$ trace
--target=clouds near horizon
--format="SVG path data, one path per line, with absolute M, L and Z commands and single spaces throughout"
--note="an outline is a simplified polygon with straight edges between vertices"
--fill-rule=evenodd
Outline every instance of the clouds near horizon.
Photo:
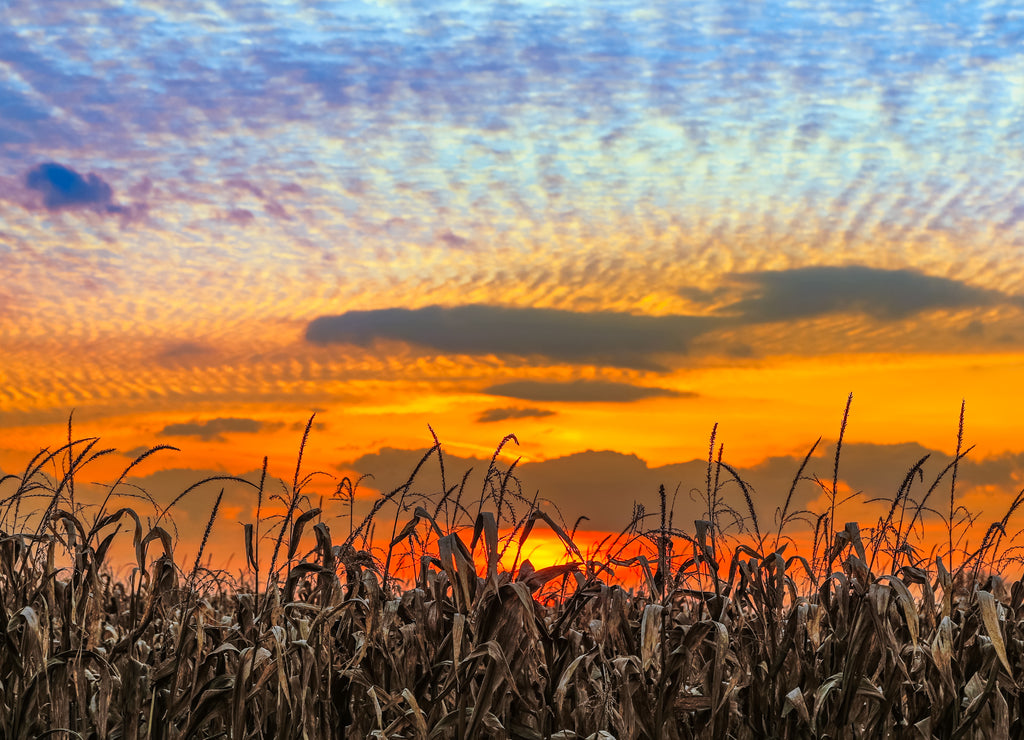
M 705 518 L 707 461 L 698 458 L 654 467 L 637 455 L 605 450 L 591 450 L 539 461 L 521 461 L 514 471 L 525 493 L 553 503 L 570 524 L 578 515 L 590 518 L 581 528 L 602 531 L 619 531 L 628 523 L 635 501 L 644 505 L 649 513 L 657 511 L 659 486 L 665 487 L 674 510 L 676 525 L 691 532 L 694 519 Z M 861 513 L 870 498 L 894 498 L 909 469 L 924 456 L 923 481 L 915 480 L 909 493 L 918 502 L 950 461 L 948 454 L 913 443 L 884 444 L 844 443 L 838 473 L 847 493 L 856 492 Z M 989 522 L 1000 519 L 1013 499 L 1017 479 L 1024 471 L 1024 454 L 1007 454 L 989 458 L 966 457 L 960 464 L 957 477 L 958 501 L 971 501 L 973 512 L 982 515 L 982 532 Z M 736 468 L 749 490 L 763 532 L 776 531 L 775 511 L 784 505 L 804 455 L 772 456 L 755 465 Z M 373 485 L 387 491 L 403 483 L 425 451 L 387 448 L 346 463 L 344 468 L 374 475 Z M 816 479 L 831 486 L 835 449 L 834 444 L 821 444 L 796 485 L 788 513 L 803 511 L 824 494 Z M 445 467 L 450 479 L 472 469 L 469 486 L 479 486 L 490 460 L 445 454 Z M 727 470 L 721 470 L 719 478 L 725 503 L 747 516 L 743 492 Z M 425 465 L 413 488 L 428 491 L 434 483 L 436 459 Z M 983 511 L 976 507 L 979 493 L 989 498 Z M 947 476 L 942 490 L 947 503 L 949 495 Z M 861 521 L 862 530 L 874 525 L 875 521 Z M 506 455 L 515 455 L 515 448 L 505 448 Z
M 536 402 L 598 403 L 626 403 L 643 399 L 660 397 L 677 398 L 696 398 L 696 393 L 610 381 L 578 379 L 574 381 L 563 382 L 555 381 L 513 381 L 487 386 L 482 392 L 489 395 L 501 396 Z
M 530 419 L 543 418 L 556 415 L 555 411 L 537 408 L 528 408 L 504 407 L 487 409 L 480 413 L 476 419 L 478 423 L 494 423 L 508 420 L 519 419 Z
M 255 434 L 266 428 L 267 424 L 259 420 L 249 418 L 229 417 L 223 417 L 200 421 L 171 424 L 166 426 L 157 433 L 161 436 L 194 436 L 206 441 L 224 442 L 224 434 L 235 433 Z

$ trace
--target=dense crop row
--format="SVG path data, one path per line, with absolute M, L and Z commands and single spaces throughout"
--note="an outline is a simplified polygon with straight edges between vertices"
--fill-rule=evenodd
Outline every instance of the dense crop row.
M 887 516 L 863 534 L 857 525 L 835 526 L 829 511 L 809 518 L 815 534 L 811 557 L 785 556 L 787 511 L 777 512 L 778 533 L 762 534 L 750 498 L 742 532 L 727 535 L 719 489 L 733 470 L 711 451 L 708 458 L 707 515 L 688 535 L 661 512 L 638 512 L 619 538 L 585 557 L 574 545 L 571 531 L 517 492 L 512 472 L 492 464 L 478 498 L 464 499 L 465 480 L 431 495 L 413 494 L 413 480 L 379 500 L 366 520 L 339 540 L 303 495 L 298 465 L 283 518 L 259 518 L 244 533 L 248 569 L 233 579 L 202 567 L 202 549 L 192 564 L 177 563 L 166 517 L 144 522 L 133 508 L 112 508 L 117 490 L 97 511 L 75 501 L 75 478 L 96 455 L 95 440 L 72 441 L 33 460 L 23 474 L 0 483 L 0 737 L 21 738 L 608 738 L 1011 737 L 1023 733 L 1024 586 L 989 574 L 1008 562 L 1003 539 L 1009 515 L 989 528 L 979 549 L 955 553 L 952 490 L 946 556 L 919 557 L 908 535 L 928 505 L 901 486 Z M 537 524 L 552 528 L 573 557 L 570 563 L 538 569 L 514 556 Z M 132 538 L 136 563 L 124 580 L 112 577 L 108 557 L 115 538 Z M 389 510 L 398 510 L 388 548 L 372 548 L 369 527 Z M 612 580 L 612 568 L 631 568 L 639 585 L 626 589 Z M 409 580 L 398 579 L 398 553 L 410 542 L 419 561 L 401 565 Z

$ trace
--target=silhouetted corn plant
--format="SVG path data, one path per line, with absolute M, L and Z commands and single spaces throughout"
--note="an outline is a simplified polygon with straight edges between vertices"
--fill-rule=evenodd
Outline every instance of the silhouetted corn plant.
M 283 485 L 280 520 L 263 517 L 266 462 L 257 489 L 256 521 L 243 527 L 247 570 L 235 579 L 202 560 L 222 497 L 214 503 L 198 553 L 185 572 L 178 565 L 171 509 L 199 486 L 228 476 L 199 480 L 162 508 L 146 492 L 127 491 L 126 475 L 163 447 L 138 456 L 109 489 L 101 505 L 88 510 L 76 481 L 84 467 L 105 453 L 94 438 L 75 440 L 69 423 L 67 444 L 34 457 L 21 475 L 0 478 L 0 732 L 3 738 L 632 738 L 979 738 L 1020 736 L 1024 695 L 1016 677 L 1024 674 L 1024 582 L 1003 580 L 998 573 L 1018 563 L 1010 522 L 1024 498 L 1021 493 L 972 549 L 967 542 L 972 523 L 953 502 L 940 513 L 929 505 L 930 496 L 965 455 L 962 412 L 955 459 L 922 494 L 924 459 L 912 465 L 874 527 L 836 526 L 840 447 L 838 443 L 827 512 L 792 511 L 791 503 L 817 441 L 797 472 L 771 534 L 762 531 L 751 484 L 726 462 L 713 430 L 702 499 L 706 511 L 690 533 L 680 528 L 664 485 L 654 514 L 639 506 L 622 531 L 583 552 L 555 509 L 538 496 L 524 496 L 511 466 L 503 468 L 495 451 L 473 512 L 462 503 L 468 475 L 450 486 L 439 439 L 402 486 L 379 497 L 362 523 L 354 522 L 355 482 L 337 484 L 349 523 L 337 544 L 321 506 L 311 506 L 300 464 L 313 424 L 307 424 L 291 486 Z M 519 556 L 537 526 L 549 528 L 564 546 L 568 562 L 537 568 Z M 947 525 L 944 552 L 925 557 L 920 550 L 924 517 Z M 135 559 L 125 577 L 115 577 L 111 543 L 130 536 Z M 802 522 L 814 526 L 812 557 L 785 552 L 797 542 L 786 530 Z M 423 464 L 436 452 L 441 474 L 440 490 L 422 490 L 415 481 Z M 373 525 L 389 506 L 396 507 L 388 541 L 374 542 Z M 153 507 L 151 519 L 111 503 L 124 496 Z M 259 544 L 264 537 L 273 540 L 269 571 L 260 572 Z M 742 504 L 735 508 L 725 498 L 733 485 Z M 501 556 L 517 553 L 508 569 Z

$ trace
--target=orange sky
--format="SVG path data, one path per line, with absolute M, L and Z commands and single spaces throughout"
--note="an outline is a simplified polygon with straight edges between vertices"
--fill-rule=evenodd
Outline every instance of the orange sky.
M 828 479 L 845 398 L 855 394 L 839 478 L 865 498 L 892 495 L 910 466 L 926 453 L 925 477 L 938 475 L 955 450 L 960 402 L 966 401 L 965 446 L 974 445 L 957 491 L 982 528 L 1006 508 L 1024 481 L 1023 402 L 1016 391 L 1024 368 L 1024 215 L 1021 178 L 1024 69 L 1014 29 L 1000 2 L 977 8 L 902 2 L 849 14 L 792 2 L 616 3 L 612 7 L 521 1 L 497 4 L 341 3 L 337 7 L 233 2 L 133 8 L 96 0 L 87 23 L 64 7 L 14 3 L 0 47 L 0 314 L 0 474 L 18 474 L 41 447 L 61 445 L 73 409 L 75 433 L 119 450 L 89 465 L 89 481 L 110 482 L 133 457 L 154 444 L 177 446 L 144 462 L 131 482 L 166 503 L 191 482 L 211 474 L 255 475 L 267 455 L 272 479 L 291 480 L 304 422 L 317 413 L 302 469 L 320 471 L 309 492 L 328 497 L 340 476 L 369 473 L 360 507 L 404 480 L 435 430 L 454 471 L 474 467 L 476 491 L 495 445 L 514 432 L 501 464 L 519 459 L 523 492 L 602 533 L 626 525 L 636 500 L 652 511 L 660 484 L 675 493 L 681 528 L 703 514 L 689 492 L 701 489 L 709 435 L 716 423 L 725 459 L 753 485 L 760 517 L 770 522 L 808 448 L 823 436 L 810 472 Z M 254 509 L 248 490 L 228 487 L 213 543 L 224 553 Z M 205 486 L 177 507 L 183 547 L 194 547 L 218 490 Z M 819 488 L 804 480 L 793 505 L 814 507 Z M 432 465 L 421 492 L 437 491 Z

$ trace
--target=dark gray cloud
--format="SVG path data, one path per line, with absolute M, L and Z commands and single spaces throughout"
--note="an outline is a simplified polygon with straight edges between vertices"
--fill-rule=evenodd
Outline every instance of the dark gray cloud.
M 514 471 L 524 495 L 531 500 L 536 492 L 543 509 L 554 514 L 556 507 L 570 526 L 579 515 L 589 517 L 580 529 L 618 532 L 628 524 L 635 502 L 642 503 L 650 514 L 658 513 L 658 486 L 665 485 L 675 526 L 692 533 L 694 520 L 705 518 L 702 494 L 706 485 L 706 460 L 696 459 L 653 467 L 639 456 L 606 450 L 588 450 L 548 460 L 520 463 Z M 911 465 L 927 453 L 932 455 L 924 464 L 925 482 L 915 481 L 911 493 L 919 498 L 950 460 L 949 456 L 914 443 L 879 445 L 846 442 L 843 447 L 839 477 L 866 497 L 893 497 Z M 239 522 L 254 521 L 257 498 L 251 486 L 219 480 L 204 484 L 179 501 L 171 513 L 184 548 L 194 548 L 220 488 L 226 488 L 220 517 L 212 535 L 216 551 L 237 552 L 241 544 Z M 1024 471 L 1024 454 L 1009 453 L 992 458 L 965 458 L 958 472 L 957 494 L 964 495 L 983 485 L 991 505 L 980 513 L 976 542 L 989 522 L 1002 517 Z M 773 512 L 783 505 L 803 455 L 772 457 L 756 465 L 737 470 L 749 487 L 762 531 L 774 531 Z M 384 448 L 339 466 L 343 471 L 373 474 L 361 487 L 365 495 L 355 501 L 355 522 L 362 520 L 372 503 L 372 490 L 390 491 L 406 481 L 425 451 Z M 144 465 L 153 472 L 129 479 L 122 494 L 146 490 L 163 507 L 196 482 L 225 472 L 180 468 L 179 453 L 163 452 L 151 457 Z M 822 493 L 813 476 L 830 483 L 835 445 L 822 443 L 808 465 L 791 502 L 791 511 L 805 509 Z M 465 489 L 468 496 L 478 497 L 491 456 L 476 458 L 445 454 L 446 481 L 449 486 L 471 468 Z M 413 491 L 434 493 L 442 489 L 436 456 L 423 466 L 413 482 Z M 721 492 L 727 505 L 746 511 L 740 489 L 723 470 Z M 329 497 L 336 482 L 324 476 L 310 484 L 323 493 L 327 507 L 337 506 Z M 324 516 L 334 531 L 347 531 L 347 509 L 328 508 L 328 514 L 344 514 L 342 519 Z M 278 467 L 272 462 L 268 480 L 290 479 L 293 472 L 286 461 Z M 932 497 L 938 507 L 948 505 L 948 477 Z M 527 504 L 508 498 L 514 516 L 522 517 Z M 142 515 L 153 512 L 147 503 L 134 499 L 130 502 Z M 90 489 L 89 502 L 102 500 L 106 489 Z M 261 478 L 260 470 L 248 470 L 241 476 L 255 483 Z M 497 463 L 503 471 L 511 458 L 504 458 Z M 515 458 L 514 444 L 503 449 Z M 652 515 L 647 526 L 657 527 L 657 519 Z M 142 454 L 144 447 L 124 454 Z M 861 521 L 862 529 L 875 523 Z
M 487 394 L 537 402 L 629 402 L 654 397 L 692 398 L 698 394 L 655 387 L 639 386 L 626 383 L 595 380 L 576 380 L 571 382 L 541 381 L 515 381 L 493 385 L 482 391 Z
M 107 502 L 110 512 L 123 506 L 130 507 L 145 521 L 153 523 L 162 510 L 189 488 L 207 478 L 215 478 L 195 487 L 177 502 L 160 523 L 169 533 L 179 559 L 189 553 L 195 555 L 219 492 L 223 490 L 223 497 L 207 543 L 207 552 L 232 554 L 235 567 L 244 567 L 244 562 L 237 553 L 244 553 L 241 523 L 254 521 L 257 501 L 255 486 L 227 478 L 225 470 L 192 469 L 173 466 L 178 453 L 163 450 L 151 456 L 132 472 L 146 471 L 144 475 L 130 476 L 115 489 L 112 500 Z M 85 482 L 76 485 L 76 499 L 89 508 L 97 508 L 110 492 L 111 477 L 99 483 Z M 130 535 L 126 537 L 122 535 L 114 538 L 110 554 L 115 567 L 135 562 L 135 552 Z M 149 563 L 163 552 L 160 543 L 153 543 L 148 547 L 147 556 Z M 261 479 L 261 470 L 250 470 L 239 476 L 255 484 Z M 147 450 L 140 448 L 124 454 L 134 457 Z M 267 483 L 278 485 L 271 470 Z M 284 469 L 280 475 L 289 475 Z
M 725 286 L 718 286 L 713 289 L 708 290 L 695 286 L 685 286 L 678 289 L 677 293 L 682 297 L 689 301 L 700 304 L 709 305 L 727 296 L 729 289 Z
M 181 558 L 194 555 L 208 523 L 219 492 L 224 492 L 207 544 L 207 552 L 214 552 L 214 558 L 228 556 L 231 569 L 245 568 L 244 541 L 240 524 L 255 522 L 257 503 L 256 485 L 261 479 L 261 470 L 234 471 L 182 468 L 180 453 L 165 451 L 149 458 L 142 464 L 147 474 L 129 477 L 122 486 L 121 492 L 135 494 L 137 498 L 125 499 L 121 505 L 131 506 L 142 516 L 154 516 L 187 490 L 192 489 L 175 504 L 161 524 L 172 536 L 177 556 Z M 278 470 L 272 466 L 268 469 L 267 486 L 280 489 L 280 478 L 290 475 L 285 466 Z M 155 500 L 158 510 L 137 497 L 142 490 Z M 148 552 L 151 561 L 162 552 L 158 543 L 152 543 Z M 131 563 L 134 552 L 130 550 L 117 560 Z M 239 481 L 224 479 L 227 475 L 236 475 L 254 485 L 248 485 Z M 131 538 L 117 539 L 115 546 L 131 545 Z M 199 481 L 214 478 L 193 488 Z
M 570 524 L 581 514 L 590 518 L 583 528 L 607 531 L 621 529 L 628 523 L 634 500 L 645 501 L 649 506 L 657 499 L 658 483 L 645 462 L 636 456 L 609 451 L 588 451 L 564 457 L 533 463 L 520 463 L 515 474 L 522 485 L 522 491 L 532 499 L 534 493 L 539 491 L 539 506 L 552 514 L 557 509 Z M 382 491 L 390 491 L 405 481 L 426 450 L 416 451 L 385 448 L 378 452 L 366 455 L 344 465 L 344 469 L 373 475 L 372 485 Z M 447 478 L 460 477 L 468 470 L 473 470 L 467 479 L 466 491 L 478 494 L 490 460 L 444 454 Z M 435 457 L 424 465 L 414 482 L 414 490 L 426 492 L 441 490 L 439 468 Z M 511 507 L 514 516 L 522 516 L 528 505 L 512 500 Z M 693 462 L 693 480 L 698 481 L 701 463 Z M 515 449 L 507 446 L 504 452 L 514 455 Z M 507 462 L 498 462 L 501 469 L 507 469 Z
M 706 460 L 698 459 L 652 467 L 639 456 L 606 450 L 591 450 L 537 462 L 520 462 L 515 471 L 525 493 L 532 497 L 534 493 L 556 505 L 570 523 L 583 514 L 590 519 L 581 528 L 604 531 L 619 531 L 628 523 L 634 500 L 644 505 L 648 512 L 657 512 L 659 486 L 665 485 L 674 513 L 674 524 L 691 532 L 694 520 L 705 517 Z M 912 443 L 883 445 L 846 442 L 842 448 L 839 479 L 863 494 L 861 499 L 894 497 L 911 466 L 925 455 L 931 455 L 923 466 L 924 482 L 915 479 L 910 494 L 918 500 L 951 460 L 949 455 Z M 1024 454 L 1006 454 L 998 457 L 974 460 L 970 455 L 960 463 L 957 480 L 957 499 L 984 485 L 991 506 L 980 512 L 979 537 L 988 523 L 1002 517 L 1016 490 L 1024 465 Z M 775 531 L 774 515 L 784 504 L 802 460 L 802 455 L 771 457 L 756 465 L 736 468 L 749 490 L 762 531 Z M 373 485 L 380 490 L 391 490 L 404 482 L 425 452 L 387 448 L 345 464 L 345 469 L 374 474 Z M 830 486 L 836 446 L 822 442 L 804 470 L 790 503 L 790 513 L 808 509 L 823 493 L 815 478 Z M 445 454 L 446 475 L 449 482 L 472 468 L 466 491 L 478 491 L 490 459 L 463 458 Z M 746 515 L 746 504 L 739 486 L 724 469 L 719 478 L 725 503 Z M 441 489 L 436 459 L 423 467 L 414 485 L 419 492 Z M 939 508 L 948 506 L 949 480 L 948 473 L 930 501 Z M 515 455 L 515 447 L 506 447 L 504 452 Z M 801 527 L 792 525 L 787 531 L 793 533 Z M 860 522 L 862 527 L 873 526 L 873 522 Z
M 556 362 L 593 363 L 642 369 L 662 369 L 654 358 L 659 354 L 686 353 L 690 340 L 722 321 L 697 316 L 647 316 L 610 312 L 585 313 L 551 309 L 505 307 L 485 305 L 468 305 L 453 307 L 430 306 L 418 309 L 395 308 L 365 311 L 352 311 L 339 315 L 318 317 L 308 325 L 305 336 L 308 341 L 318 344 L 352 344 L 365 347 L 380 339 L 401 341 L 446 353 L 476 355 L 489 354 L 543 357 Z
M 25 175 L 25 186 L 42 194 L 43 206 L 51 212 L 69 209 L 89 209 L 101 213 L 122 213 L 125 209 L 113 203 L 113 189 L 97 175 L 90 173 L 84 176 L 72 169 L 54 162 L 48 162 L 36 166 Z
M 264 423 L 258 420 L 248 418 L 226 417 L 220 417 L 201 422 L 192 422 L 167 425 L 158 433 L 162 436 L 195 436 L 207 441 L 223 441 L 223 433 L 256 433 L 265 427 Z
M 908 269 L 887 270 L 857 265 L 847 266 L 817 266 L 778 271 L 764 271 L 731 275 L 732 279 L 750 286 L 750 296 L 728 306 L 727 311 L 737 315 L 742 323 L 772 322 L 815 317 L 835 313 L 860 313 L 884 320 L 898 320 L 926 310 L 972 308 L 1007 301 L 1009 297 L 996 291 L 978 288 L 956 280 L 928 275 Z
M 883 321 L 898 321 L 932 309 L 969 309 L 999 304 L 1022 305 L 1022 299 L 948 278 L 931 276 L 908 269 L 891 270 L 855 265 L 803 267 L 789 270 L 736 273 L 727 277 L 742 290 L 740 299 L 724 304 L 729 288 L 724 285 L 712 290 L 681 288 L 679 294 L 719 312 L 714 315 L 647 316 L 616 312 L 576 312 L 556 309 L 520 308 L 476 304 L 452 307 L 430 306 L 417 309 L 391 308 L 322 316 L 308 323 L 305 336 L 310 343 L 370 346 L 377 340 L 397 340 L 439 352 L 453 354 L 540 357 L 556 363 L 594 364 L 654 371 L 664 370 L 671 356 L 694 352 L 693 341 L 716 330 L 820 317 L 828 314 L 852 313 Z M 725 351 L 735 357 L 748 357 L 756 354 L 752 346 L 736 339 Z
M 636 501 L 652 513 L 658 512 L 658 487 L 665 486 L 673 512 L 673 524 L 691 532 L 694 520 L 706 517 L 702 494 L 706 487 L 706 461 L 698 459 L 654 467 L 638 456 L 609 450 L 588 450 L 548 460 L 518 463 L 515 474 L 529 499 L 537 492 L 542 508 L 551 511 L 556 508 L 571 525 L 579 515 L 589 518 L 580 528 L 601 531 L 621 531 L 629 522 Z M 770 465 L 738 470 L 749 486 L 762 528 L 766 529 L 775 508 L 783 504 L 800 460 L 781 458 Z M 404 482 L 424 452 L 387 448 L 345 464 L 345 469 L 374 475 L 373 485 L 381 490 L 392 490 Z M 446 477 L 453 480 L 471 469 L 466 491 L 478 492 L 490 459 L 463 458 L 445 454 Z M 438 468 L 435 458 L 424 466 L 413 485 L 416 491 L 441 490 Z M 812 481 L 801 481 L 792 502 L 793 510 L 798 510 L 817 497 L 820 490 Z M 745 507 L 740 489 L 723 470 L 721 492 L 729 506 Z M 517 515 L 522 515 L 525 505 L 521 501 L 514 510 Z M 646 526 L 655 527 L 658 523 L 652 515 Z M 832 462 L 821 457 L 822 471 Z M 515 455 L 515 448 L 505 447 L 505 453 Z
M 542 418 L 552 416 L 556 414 L 556 412 L 549 410 L 537 408 L 526 408 L 506 407 L 488 409 L 481 413 L 477 418 L 477 422 L 482 423 L 493 423 L 512 419 L 533 418 Z

